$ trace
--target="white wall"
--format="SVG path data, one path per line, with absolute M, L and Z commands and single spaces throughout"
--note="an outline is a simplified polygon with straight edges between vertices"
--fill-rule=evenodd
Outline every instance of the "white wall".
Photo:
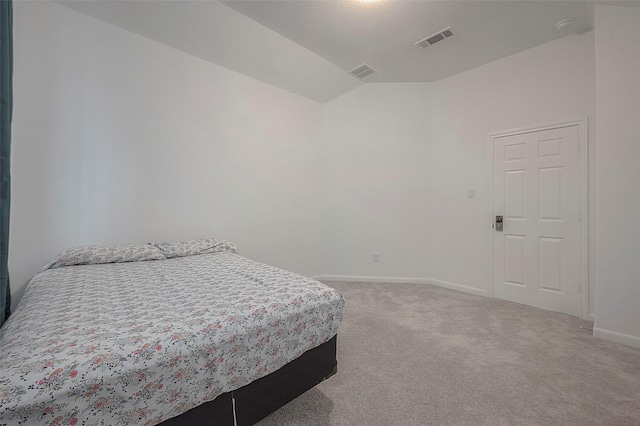
M 598 211 L 597 234 L 597 278 L 598 282 L 597 313 L 594 335 L 640 347 L 640 192 L 638 188 L 640 181 L 640 86 L 638 77 L 640 73 L 640 8 L 597 6 L 595 14 L 596 90 L 597 96 L 598 184 L 597 207 Z
M 93 243 L 119 244 L 216 236 L 236 241 L 246 256 L 308 275 L 362 276 L 412 278 L 483 294 L 488 288 L 490 210 L 487 134 L 510 129 L 595 116 L 594 42 L 592 33 L 566 37 L 431 84 L 367 84 L 323 106 L 49 2 L 15 2 L 15 48 L 12 230 L 10 269 L 16 302 L 32 274 L 65 246 Z M 601 282 L 616 282 L 599 293 L 599 327 L 637 336 L 633 314 L 617 321 L 613 313 L 620 297 L 632 305 L 633 285 L 633 259 L 621 265 L 620 248 L 609 251 L 622 227 L 598 232 L 598 277 Z M 634 169 L 618 169 L 619 161 L 635 162 L 633 147 L 622 131 L 613 134 L 613 150 L 598 148 L 603 157 L 595 170 L 595 137 L 590 137 L 590 239 L 595 242 L 596 177 L 603 173 L 597 207 L 607 213 L 622 202 L 636 202 L 628 178 Z M 599 93 L 607 93 L 620 77 L 615 68 L 603 74 L 603 64 L 630 60 L 599 55 Z M 598 125 L 615 128 L 614 95 L 599 103 L 599 112 L 610 111 Z M 590 244 L 590 295 L 594 295 L 596 244 Z M 633 225 L 633 210 L 616 213 L 622 225 Z M 600 36 L 597 43 L 610 55 L 623 55 L 607 45 L 610 41 Z M 628 106 L 635 107 L 631 83 L 624 83 Z M 467 189 L 475 189 L 477 198 L 467 199 Z M 373 252 L 380 253 L 380 263 L 372 263 Z
M 514 129 L 556 123 L 560 121 L 593 118 L 595 111 L 593 32 L 580 35 L 571 35 L 434 83 L 432 95 L 433 108 L 433 156 L 432 181 L 438 182 L 433 193 L 431 217 L 431 246 L 430 257 L 433 263 L 431 278 L 486 290 L 491 286 L 487 279 L 490 268 L 490 245 L 488 229 L 491 225 L 489 155 L 487 138 L 489 134 Z M 467 199 L 467 189 L 476 189 L 476 199 Z M 590 139 L 592 152 L 595 140 Z M 593 283 L 590 294 L 594 294 Z
M 457 75 L 429 84 L 372 84 L 361 87 L 324 105 L 324 164 L 325 215 L 328 219 L 324 243 L 328 250 L 323 269 L 323 274 L 387 277 L 408 277 L 483 294 L 489 287 L 488 279 L 490 245 L 488 227 L 491 223 L 489 188 L 488 134 L 520 127 L 549 124 L 563 120 L 593 117 L 595 113 L 593 33 L 578 36 L 569 36 Z M 371 258 L 373 252 L 381 253 L 380 263 L 374 264 Z M 467 189 L 475 189 L 476 198 L 467 199 Z
M 323 274 L 350 276 L 425 277 L 428 271 L 429 208 L 430 116 L 430 89 L 428 84 L 368 84 L 323 105 L 324 122 L 322 171 L 323 175 L 322 213 L 324 222 L 323 245 L 325 249 L 323 260 Z M 372 262 L 372 253 L 380 253 L 380 263 Z
M 319 242 L 315 212 L 319 169 L 316 148 L 321 120 L 321 105 L 49 2 L 14 2 L 14 110 L 12 160 L 13 186 L 10 251 L 10 266 L 14 307 L 30 277 L 62 248 L 82 244 L 122 244 L 164 240 L 173 241 L 214 236 L 235 241 L 246 256 L 308 275 L 319 273 Z

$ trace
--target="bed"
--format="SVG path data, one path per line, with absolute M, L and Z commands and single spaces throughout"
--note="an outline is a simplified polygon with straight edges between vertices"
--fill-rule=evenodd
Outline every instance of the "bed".
M 105 425 L 235 425 L 251 425 L 336 372 L 336 334 L 344 312 L 345 300 L 332 288 L 299 275 L 244 258 L 231 243 L 216 238 L 184 242 L 112 247 L 85 246 L 66 250 L 31 280 L 15 312 L 0 330 L 0 424 Z

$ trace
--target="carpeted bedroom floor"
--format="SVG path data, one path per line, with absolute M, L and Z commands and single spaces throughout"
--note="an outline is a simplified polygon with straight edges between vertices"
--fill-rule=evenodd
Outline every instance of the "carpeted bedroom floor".
M 591 324 L 577 318 L 503 301 L 476 296 L 428 285 L 333 282 L 329 284 L 342 293 L 347 301 L 346 315 L 338 334 L 338 374 L 298 398 L 260 422 L 259 426 L 332 425 L 640 425 L 640 350 L 594 338 L 590 330 Z

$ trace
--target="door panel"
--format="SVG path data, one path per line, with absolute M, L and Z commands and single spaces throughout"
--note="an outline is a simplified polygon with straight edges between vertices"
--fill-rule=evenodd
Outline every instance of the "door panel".
M 562 195 L 563 197 L 562 184 L 563 168 L 559 167 L 538 169 L 539 210 L 538 220 L 549 220 L 562 221 Z
M 505 186 L 504 195 L 505 203 L 504 216 L 510 219 L 524 219 L 524 215 L 525 207 L 524 202 L 525 174 L 525 170 L 510 170 L 505 172 Z
M 563 290 L 562 285 L 563 276 L 562 272 L 563 254 L 562 246 L 565 239 L 560 238 L 538 237 L 538 288 L 562 293 Z
M 580 225 L 579 221 L 580 191 L 578 127 L 573 125 L 555 129 L 536 131 L 493 139 L 493 195 L 494 215 L 504 215 L 503 232 L 493 231 L 494 258 L 493 273 L 494 279 L 493 288 L 495 297 L 574 315 L 580 315 Z
M 515 235 L 505 235 L 505 283 L 515 285 L 524 286 L 525 279 L 524 266 L 524 248 L 525 236 Z

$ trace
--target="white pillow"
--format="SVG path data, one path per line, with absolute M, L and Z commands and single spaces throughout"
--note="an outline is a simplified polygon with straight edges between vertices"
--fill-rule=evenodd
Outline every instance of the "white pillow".
M 161 250 L 151 244 L 141 244 L 137 245 L 113 246 L 103 246 L 91 245 L 74 247 L 66 249 L 59 253 L 55 260 L 42 268 L 43 270 L 66 266 L 111 263 L 140 261 L 155 260 L 164 260 L 165 258 Z
M 167 259 L 177 257 L 225 252 L 238 253 L 237 247 L 232 243 L 228 241 L 212 238 L 206 239 L 192 240 L 176 243 L 168 243 L 166 242 L 154 244 L 164 255 Z

